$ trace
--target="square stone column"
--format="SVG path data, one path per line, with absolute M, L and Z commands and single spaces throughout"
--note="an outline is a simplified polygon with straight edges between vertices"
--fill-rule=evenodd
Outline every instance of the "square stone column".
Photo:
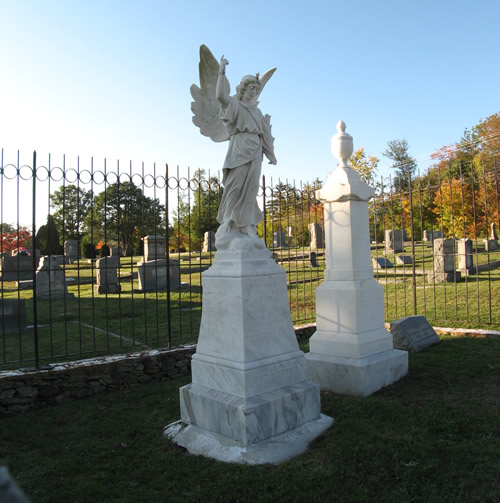
M 324 282 L 316 289 L 316 331 L 310 339 L 310 353 L 306 354 L 309 378 L 323 389 L 349 395 L 367 396 L 385 386 L 391 384 L 408 373 L 408 352 L 393 349 L 392 336 L 384 327 L 384 302 L 383 287 L 374 280 L 370 254 L 368 201 L 374 194 L 373 189 L 361 180 L 359 175 L 345 163 L 352 152 L 352 137 L 344 133 L 345 125 L 341 122 L 338 126 L 339 132 L 331 141 L 341 142 L 341 148 L 336 145 L 341 163 L 330 175 L 324 187 L 317 192 L 318 198 L 324 202 L 326 249 L 326 266 Z

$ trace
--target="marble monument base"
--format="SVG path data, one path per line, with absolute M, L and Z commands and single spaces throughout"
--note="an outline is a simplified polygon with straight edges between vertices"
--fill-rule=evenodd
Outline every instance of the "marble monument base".
M 305 445 L 329 426 L 334 421 L 320 415 L 320 387 L 308 380 L 305 356 L 298 346 L 291 319 L 287 295 L 286 272 L 276 264 L 270 251 L 263 248 L 243 251 L 217 251 L 213 266 L 203 273 L 203 307 L 197 351 L 192 360 L 192 383 L 180 389 L 181 423 L 167 428 L 167 436 L 190 452 L 243 463 L 269 463 L 281 461 L 273 453 L 273 442 L 282 445 L 279 450 L 291 457 L 297 451 L 294 446 L 284 447 L 282 434 L 300 436 L 302 432 L 309 432 L 296 444 Z M 248 449 L 261 454 L 247 456 Z M 239 453 L 233 460 L 231 450 Z M 204 449 L 209 444 L 213 447 Z
M 263 464 L 278 464 L 285 461 L 306 451 L 309 443 L 325 432 L 333 424 L 333 419 L 321 413 L 320 418 L 312 420 L 293 429 L 248 446 L 243 446 L 239 443 L 226 437 L 194 425 L 187 425 L 181 421 L 173 423 L 165 428 L 164 435 L 170 438 L 178 445 L 187 449 L 190 454 L 203 456 L 225 462 L 254 465 Z
M 322 390 L 328 390 L 340 394 L 354 396 L 368 396 L 384 387 L 394 383 L 406 375 L 408 371 L 408 352 L 395 349 L 391 349 L 386 351 L 361 358 L 354 358 L 316 353 L 308 353 L 306 357 L 308 364 L 308 375 L 311 380 L 319 384 Z

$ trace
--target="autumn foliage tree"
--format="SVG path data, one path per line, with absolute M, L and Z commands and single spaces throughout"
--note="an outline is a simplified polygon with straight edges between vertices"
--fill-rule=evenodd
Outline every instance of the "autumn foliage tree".
M 2 224 L 1 241 L 0 247 L 2 252 L 11 252 L 17 249 L 24 248 L 32 248 L 32 235 L 30 231 L 25 227 L 20 227 L 17 229 L 9 225 Z

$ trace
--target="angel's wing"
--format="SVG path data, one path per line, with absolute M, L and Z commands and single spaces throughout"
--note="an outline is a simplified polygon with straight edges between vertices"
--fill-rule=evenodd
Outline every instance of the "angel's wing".
M 259 80 L 261 85 L 260 90 L 256 98 L 256 100 L 257 100 L 265 86 L 276 70 L 277 69 L 276 67 L 266 71 L 261 77 L 260 75 Z
M 191 104 L 191 109 L 194 115 L 192 120 L 194 124 L 200 128 L 201 134 L 209 137 L 216 142 L 221 142 L 229 139 L 229 133 L 225 125 L 219 117 L 219 112 L 220 104 L 216 97 L 216 87 L 219 69 L 219 64 L 211 52 L 205 45 L 200 45 L 200 61 L 199 65 L 200 87 L 193 84 L 190 89 L 192 96 L 194 100 Z

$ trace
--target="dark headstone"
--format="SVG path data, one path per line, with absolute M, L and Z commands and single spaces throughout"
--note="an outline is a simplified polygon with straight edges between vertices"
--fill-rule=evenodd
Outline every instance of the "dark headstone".
M 396 320 L 390 324 L 390 329 L 393 339 L 393 348 L 413 352 L 418 352 L 423 350 L 430 346 L 439 342 L 439 337 L 435 331 L 424 316 L 409 316 Z
M 489 252 L 496 251 L 499 249 L 499 245 L 497 240 L 493 239 L 487 239 L 489 240 L 484 240 L 485 247 L 485 251 Z
M 376 257 L 372 258 L 372 263 L 373 267 L 376 271 L 378 269 L 382 269 L 393 268 L 394 267 L 391 261 L 388 259 L 381 257 Z
M 317 256 L 315 252 L 311 252 L 310 255 L 310 263 L 311 267 L 318 267 L 317 258 Z
M 412 263 L 412 257 L 408 255 L 400 255 L 396 257 L 396 264 L 401 265 L 411 265 Z
M 20 332 L 26 330 L 26 316 L 25 299 L 0 299 L 0 333 L 6 334 L 12 332 Z
M 273 247 L 284 248 L 288 247 L 286 239 L 286 233 L 282 231 L 278 231 L 273 233 Z

